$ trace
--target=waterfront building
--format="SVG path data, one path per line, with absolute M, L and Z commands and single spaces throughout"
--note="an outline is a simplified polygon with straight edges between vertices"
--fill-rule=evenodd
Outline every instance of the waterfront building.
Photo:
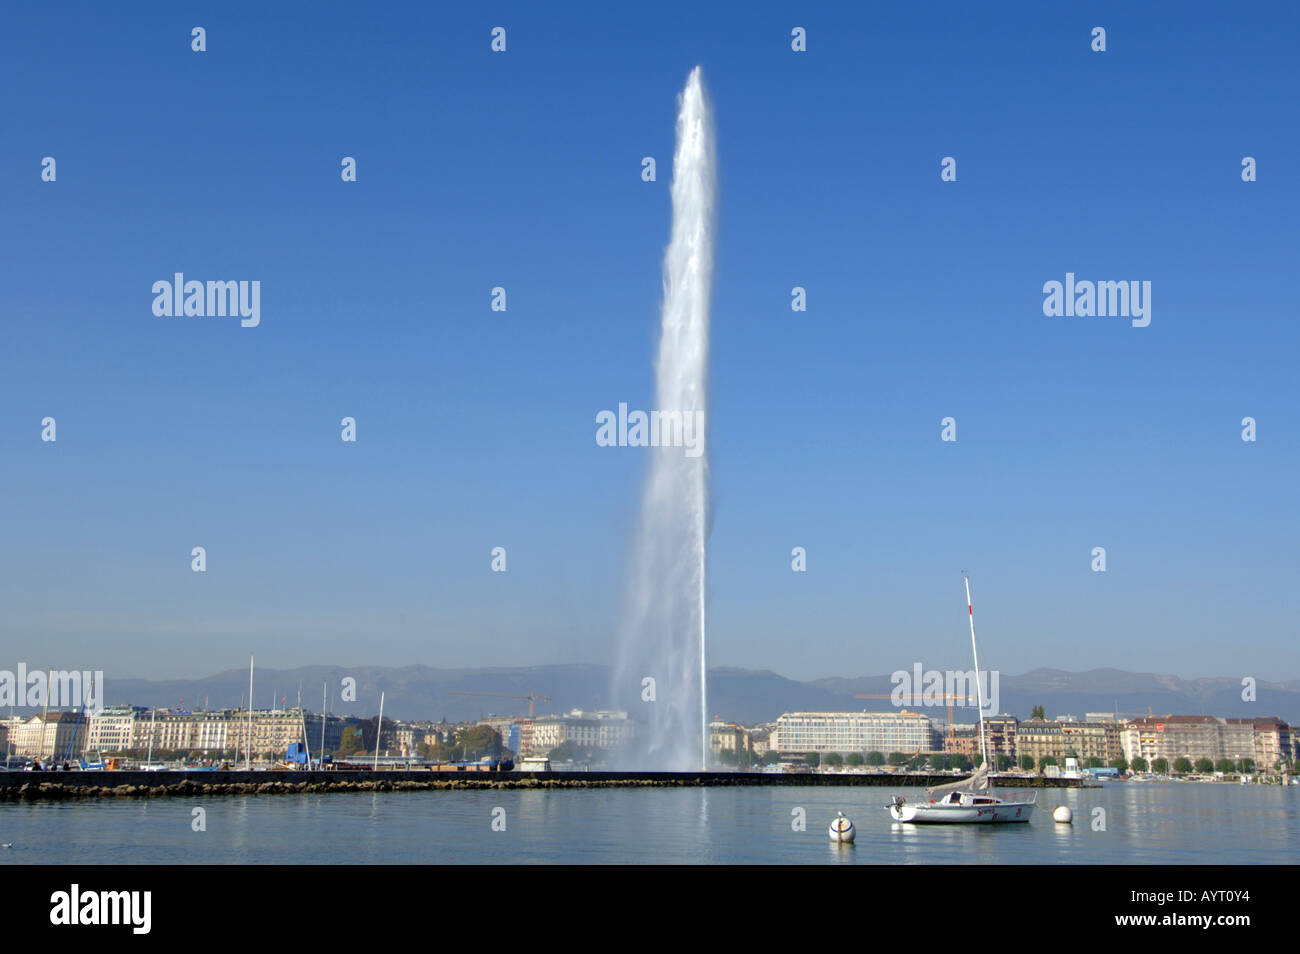
M 455 744 L 457 725 L 444 720 L 438 722 L 426 721 L 419 721 L 410 723 L 414 730 L 417 755 L 425 747 L 451 746 Z
M 190 735 L 191 749 L 206 756 L 222 753 L 232 748 L 229 743 L 229 726 L 235 710 L 221 710 L 212 712 L 202 711 L 193 713 L 193 723 Z
M 91 715 L 88 720 L 85 752 L 97 756 L 107 753 L 123 752 L 132 747 L 135 733 L 135 725 L 139 718 L 148 711 L 145 707 L 125 705 L 105 707 L 101 712 Z
M 397 753 L 405 757 L 411 757 L 416 755 L 416 730 L 409 724 L 398 722 L 394 722 L 392 726 L 392 738 Z
M 553 749 L 567 742 L 589 749 L 610 750 L 626 745 L 634 736 L 634 726 L 625 710 L 579 710 L 575 709 L 566 715 L 540 717 L 525 725 L 529 731 L 521 734 L 519 755 L 528 756 L 547 755 Z
M 842 754 L 871 752 L 912 754 L 917 752 L 932 751 L 936 736 L 929 716 L 906 710 L 891 712 L 798 712 L 782 714 L 772 734 L 771 748 L 783 755 L 836 752 Z
M 133 725 L 133 744 L 130 748 L 157 753 L 166 752 L 190 752 L 196 750 L 197 722 L 192 712 L 160 709 L 141 716 Z
M 1120 738 L 1120 726 L 1114 722 L 1073 721 L 1061 723 L 1061 737 L 1065 748 L 1057 762 L 1063 765 L 1063 758 L 1076 757 L 1082 767 L 1099 762 L 1103 766 L 1109 766 L 1111 762 L 1121 757 L 1123 753 Z
M 136 710 L 131 725 L 130 744 L 123 748 L 137 752 L 146 752 L 152 749 L 155 754 L 208 757 L 240 757 L 246 753 L 250 731 L 249 710 L 226 709 L 212 711 Z M 254 710 L 251 720 L 252 754 L 253 759 L 283 758 L 289 744 L 304 741 L 304 720 L 307 714 L 295 709 Z M 319 746 L 320 718 L 313 715 L 308 722 L 307 744 Z M 335 748 L 341 731 L 338 719 L 327 719 L 327 745 L 332 735 Z M 107 725 L 100 734 L 101 745 L 91 748 L 102 753 L 122 750 L 109 745 Z M 126 716 L 115 715 L 111 721 L 126 722 Z
M 995 764 L 998 756 L 1017 757 L 1017 744 L 1019 721 L 1014 715 L 1001 714 L 985 718 L 985 738 L 991 761 Z M 958 754 L 968 757 L 974 762 L 981 753 L 981 748 L 978 723 L 953 724 L 951 732 L 944 731 L 942 753 L 951 755 Z
M 1027 720 L 1018 724 L 1014 757 L 1030 756 L 1037 763 L 1048 757 L 1060 766 L 1068 758 L 1076 758 L 1082 767 L 1098 762 L 1105 767 L 1124 754 L 1121 738 L 1121 726 L 1117 723 L 1091 719 L 1080 721 L 1070 718 L 1051 720 Z
M 943 753 L 949 755 L 960 755 L 973 759 L 980 751 L 978 725 L 970 724 L 953 724 L 943 733 Z
M 9 723 L 8 735 L 14 754 L 40 760 L 46 762 L 80 758 L 85 734 L 85 722 L 80 713 L 60 711 L 39 714 L 28 717 L 14 717 Z
M 296 709 L 254 710 L 252 722 L 252 755 L 255 760 L 262 756 L 276 759 L 283 758 L 290 743 L 304 742 L 303 715 Z M 232 711 L 227 724 L 227 748 L 239 753 L 246 751 L 249 737 L 248 712 Z
M 155 753 L 195 755 L 211 758 L 243 754 L 249 732 L 249 711 L 232 709 L 190 711 L 159 709 L 155 712 L 140 706 L 113 706 L 89 717 L 83 750 L 97 756 L 128 752 L 148 752 L 151 743 Z M 305 720 L 307 743 L 315 758 L 321 743 L 322 717 L 324 721 L 326 752 L 338 749 L 346 719 L 308 712 L 300 714 L 297 708 L 290 710 L 264 710 L 252 712 L 254 757 L 261 757 L 270 752 L 281 758 L 290 743 L 303 741 L 303 724 Z
M 1256 759 L 1254 724 L 1252 720 L 1228 720 L 1210 716 L 1190 716 L 1167 715 L 1138 718 L 1126 723 L 1121 730 L 1121 742 L 1125 758 L 1131 763 L 1137 757 L 1144 758 L 1149 766 L 1156 758 L 1164 758 L 1172 764 L 1177 758 L 1185 757 L 1194 761 L 1204 758 L 1216 762 L 1221 759 L 1236 761 L 1247 758 Z
M 1041 764 L 1043 759 L 1049 758 L 1060 764 L 1065 756 L 1066 744 L 1061 723 L 1055 720 L 1031 719 L 1020 722 L 1017 729 L 1016 750 L 1018 759 L 1027 756 L 1033 759 L 1036 764 Z
M 1007 756 L 1014 761 L 1018 756 L 1019 720 L 1014 715 L 1000 714 L 984 719 L 991 764 L 997 767 L 997 756 Z
M 1295 736 L 1290 726 L 1278 717 L 1273 716 L 1253 719 L 1242 719 L 1230 718 L 1225 721 L 1231 725 L 1250 724 L 1253 738 L 1254 758 L 1257 768 L 1262 771 L 1271 771 L 1282 765 L 1289 765 L 1295 763 Z
M 716 760 L 723 751 L 734 755 L 748 748 L 749 738 L 749 731 L 744 727 L 734 723 L 718 722 L 712 722 L 709 729 L 710 749 L 711 754 Z
M 343 731 L 349 725 L 356 724 L 360 721 L 352 717 L 344 717 L 336 715 L 325 715 L 308 711 L 305 715 L 307 742 L 313 759 L 317 759 L 323 754 L 320 750 L 322 743 L 322 721 L 324 725 L 324 753 L 331 753 L 337 750 L 341 744 Z

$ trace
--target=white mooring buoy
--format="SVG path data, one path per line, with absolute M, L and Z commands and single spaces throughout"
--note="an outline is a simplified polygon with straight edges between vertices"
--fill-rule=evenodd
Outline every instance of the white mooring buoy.
M 1054 819 L 1057 823 L 1066 824 L 1072 823 L 1072 810 L 1067 806 L 1062 805 L 1056 808 L 1053 814 Z
M 829 831 L 831 840 L 840 843 L 850 843 L 854 841 L 856 832 L 852 821 L 841 812 L 837 812 L 837 816 L 831 823 Z

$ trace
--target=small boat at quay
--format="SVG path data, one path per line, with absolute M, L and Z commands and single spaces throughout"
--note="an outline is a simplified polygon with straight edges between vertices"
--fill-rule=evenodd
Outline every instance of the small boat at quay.
M 967 779 L 925 789 L 929 800 L 910 802 L 903 796 L 897 796 L 886 807 L 895 821 L 906 823 L 1012 823 L 1030 821 L 1036 802 L 1036 792 L 1018 793 L 1005 798 L 993 795 L 984 721 L 984 709 L 969 583 L 969 577 L 964 577 L 967 596 L 979 713 L 982 765 Z

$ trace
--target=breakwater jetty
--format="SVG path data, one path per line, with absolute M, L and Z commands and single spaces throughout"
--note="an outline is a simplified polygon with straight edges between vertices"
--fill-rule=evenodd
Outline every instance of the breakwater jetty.
M 439 772 L 417 769 L 364 771 L 140 771 L 0 772 L 0 801 L 136 797 L 179 797 L 384 791 L 550 789 L 591 788 L 771 786 L 798 787 L 885 787 L 900 788 L 937 785 L 956 780 L 953 776 L 924 774 L 847 774 L 727 772 Z M 1080 787 L 1080 781 L 1037 777 L 997 779 L 998 788 Z

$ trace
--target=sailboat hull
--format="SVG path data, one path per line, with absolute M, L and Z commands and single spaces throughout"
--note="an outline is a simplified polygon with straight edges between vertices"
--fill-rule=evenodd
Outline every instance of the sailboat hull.
M 908 823 L 1021 823 L 1030 821 L 1034 807 L 1033 802 L 1004 802 L 995 805 L 907 804 L 896 804 L 889 806 L 891 817 L 896 821 Z

